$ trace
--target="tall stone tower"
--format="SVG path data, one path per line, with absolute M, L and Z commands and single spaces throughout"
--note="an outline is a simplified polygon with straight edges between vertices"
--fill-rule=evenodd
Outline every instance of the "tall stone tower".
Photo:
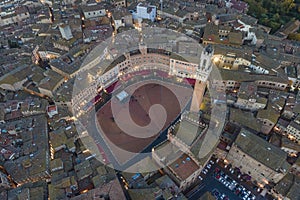
M 200 60 L 200 64 L 199 65 L 196 73 L 197 73 L 196 79 L 197 79 L 195 84 L 194 89 L 190 111 L 194 112 L 198 112 L 202 101 L 206 86 L 208 78 L 212 69 L 212 57 L 214 53 L 212 46 L 208 45 L 203 51 L 201 54 Z

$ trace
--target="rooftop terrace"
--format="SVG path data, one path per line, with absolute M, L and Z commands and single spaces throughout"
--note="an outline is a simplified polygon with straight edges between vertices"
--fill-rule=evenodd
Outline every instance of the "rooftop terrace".
M 186 154 L 182 152 L 182 155 L 176 160 L 171 164 L 169 165 L 168 166 L 169 169 L 182 181 L 186 179 L 190 176 L 197 170 L 199 169 L 199 166 Z
M 176 124 L 174 128 L 173 133 L 175 135 L 186 144 L 190 146 L 193 142 L 201 133 L 203 129 L 194 123 L 188 121 L 184 119 L 183 120 Z

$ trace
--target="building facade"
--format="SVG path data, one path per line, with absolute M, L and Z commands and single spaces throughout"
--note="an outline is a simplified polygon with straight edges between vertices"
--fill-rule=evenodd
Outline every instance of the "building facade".
M 168 140 L 160 144 L 152 149 L 152 158 L 171 178 L 175 182 L 181 192 L 186 189 L 194 183 L 198 178 L 201 173 L 202 167 L 197 160 L 189 150 L 185 149 L 181 149 L 181 147 L 177 146 L 178 142 L 174 137 L 172 136 L 168 138 Z
M 237 137 L 230 150 L 227 156 L 226 155 L 226 160 L 230 163 L 235 167 L 240 168 L 241 172 L 249 174 L 251 177 L 259 183 L 264 185 L 272 182 L 276 183 L 281 180 L 288 171 L 290 167 L 286 160 L 287 153 L 283 151 L 279 148 L 274 146 L 261 138 L 257 136 L 253 133 L 244 129 L 242 129 Z
M 66 24 L 61 24 L 59 27 L 60 32 L 62 36 L 62 38 L 67 39 L 65 40 L 69 40 L 73 38 L 73 37 L 70 26 Z
M 106 15 L 106 11 L 104 6 L 100 5 L 94 5 L 92 6 L 83 6 L 82 8 L 83 14 L 85 18 L 86 19 L 90 19 L 100 17 L 102 17 Z
M 266 107 L 267 103 L 267 99 L 262 97 L 258 96 L 257 91 L 257 85 L 253 82 L 242 82 L 239 89 L 237 102 L 236 103 L 235 105 L 240 108 L 245 109 L 254 110 L 263 109 Z
M 145 2 L 141 2 L 137 5 L 136 10 L 138 12 L 134 13 L 134 17 L 136 18 L 147 19 L 151 20 L 152 22 L 155 21 L 156 15 L 156 6 L 154 6 L 149 4 L 143 3 Z
M 300 141 L 300 125 L 293 121 L 287 126 L 286 131 L 287 133 L 289 138 L 293 140 L 297 141 L 298 144 Z
M 73 108 L 77 108 L 78 113 L 82 108 L 84 102 L 88 102 L 95 96 L 95 92 L 99 90 L 99 88 L 105 89 L 118 80 L 125 74 L 130 73 L 137 71 L 144 70 L 159 70 L 165 72 L 171 76 L 182 78 L 190 78 L 199 80 L 204 83 L 206 88 L 206 82 L 209 75 L 212 69 L 212 64 L 211 60 L 214 50 L 209 46 L 202 51 L 201 56 L 201 63 L 195 63 L 189 62 L 182 57 L 177 54 L 171 53 L 167 51 L 163 50 L 159 50 L 147 48 L 144 44 L 140 44 L 138 50 L 129 52 L 121 56 L 111 63 L 107 63 L 107 66 L 105 71 L 98 74 L 97 79 L 91 83 L 91 85 L 84 90 L 73 96 L 72 101 Z M 85 70 L 82 67 L 81 70 Z

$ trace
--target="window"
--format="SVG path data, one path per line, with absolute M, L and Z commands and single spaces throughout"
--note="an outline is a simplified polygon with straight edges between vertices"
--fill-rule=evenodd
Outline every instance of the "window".
M 205 67 L 206 66 L 206 62 L 207 62 L 205 58 L 203 61 L 203 63 L 202 67 Z

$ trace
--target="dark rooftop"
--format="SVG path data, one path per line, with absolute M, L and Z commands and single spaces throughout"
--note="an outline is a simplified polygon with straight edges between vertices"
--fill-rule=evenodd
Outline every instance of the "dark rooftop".
M 290 166 L 287 162 L 286 160 L 287 156 L 287 153 L 283 151 L 279 148 L 269 143 L 253 133 L 248 131 L 244 129 L 242 129 L 235 142 L 235 143 L 242 151 L 246 153 L 254 159 L 268 167 L 276 171 L 282 170 L 285 172 L 287 172 Z

